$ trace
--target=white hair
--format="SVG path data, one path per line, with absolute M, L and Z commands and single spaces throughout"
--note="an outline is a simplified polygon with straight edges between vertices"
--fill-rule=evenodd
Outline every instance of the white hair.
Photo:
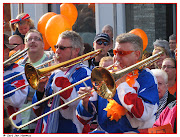
M 168 76 L 166 72 L 164 70 L 160 69 L 151 69 L 152 72 L 155 77 L 159 77 L 158 76 L 163 78 L 166 84 L 167 82 L 168 84 Z

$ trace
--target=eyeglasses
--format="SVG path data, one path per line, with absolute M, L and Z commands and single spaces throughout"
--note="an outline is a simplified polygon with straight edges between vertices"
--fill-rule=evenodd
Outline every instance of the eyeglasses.
M 70 47 L 66 47 L 62 46 L 54 45 L 55 49 L 65 50 L 67 48 L 74 48 L 72 46 Z
M 26 42 L 31 42 L 32 40 L 37 41 L 42 41 L 42 39 L 38 37 L 31 37 L 29 38 L 28 39 L 27 37 Z
M 120 50 L 122 51 L 113 50 L 113 54 L 116 55 L 118 53 L 119 56 L 123 56 L 133 53 L 131 52 L 136 52 L 134 51 L 124 51 Z
M 162 69 L 169 68 L 167 69 L 172 68 L 176 68 L 172 66 L 168 66 L 164 65 L 163 64 Z
M 105 44 L 104 45 L 104 46 L 108 46 L 109 44 L 109 42 L 97 41 L 95 42 L 99 45 Z

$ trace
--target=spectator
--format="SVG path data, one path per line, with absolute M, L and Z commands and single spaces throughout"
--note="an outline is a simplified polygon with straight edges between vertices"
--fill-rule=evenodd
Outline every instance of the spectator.
M 169 46 L 172 54 L 175 59 L 175 52 L 174 52 L 176 48 L 176 36 L 177 35 L 173 34 L 169 36 Z
M 113 57 L 109 56 L 101 58 L 99 65 L 101 67 L 105 67 L 105 68 L 113 64 Z
M 11 115 L 19 110 L 23 104 L 25 100 L 28 93 L 28 87 L 24 87 L 9 94 L 4 96 L 4 105 L 7 110 L 8 115 Z M 4 94 L 9 92 L 17 88 L 22 86 L 23 85 L 27 84 L 27 81 L 24 74 L 22 75 L 17 77 L 6 82 L 4 82 Z M 9 65 L 4 66 L 4 79 L 6 79 L 11 77 L 24 71 L 24 67 L 17 65 L 19 64 L 13 63 L 11 64 L 7 64 Z M 10 45 L 8 40 L 9 36 L 5 34 L 4 35 L 4 48 L 3 52 L 4 57 L 4 61 L 8 59 L 9 57 L 9 53 L 10 49 L 12 49 L 15 47 L 12 45 Z M 16 115 L 18 116 L 13 117 L 13 122 L 18 126 L 22 124 L 22 119 L 21 114 Z M 17 131 L 13 126 L 13 133 L 20 133 L 21 131 L 22 130 Z
M 45 117 L 41 120 L 38 121 L 39 125 L 36 127 L 36 133 L 86 133 L 90 131 L 90 127 L 82 122 L 79 122 L 77 117 L 76 116 L 76 108 L 79 102 L 80 101 L 76 101 L 50 115 Z M 55 74 L 53 73 L 49 79 L 48 83 L 49 84 L 45 85 L 43 80 L 41 84 L 39 84 L 38 89 L 35 94 L 33 99 L 33 103 L 37 102 L 37 101 L 41 100 L 44 94 L 48 96 L 57 91 L 68 86 L 77 82 L 91 75 L 91 72 L 89 68 L 83 64 L 79 63 L 71 67 L 66 69 L 62 69 L 64 73 L 63 75 L 61 70 L 59 72 Z M 59 35 L 59 37 L 55 46 L 56 51 L 55 52 L 55 63 L 61 63 L 75 58 L 83 54 L 84 49 L 84 45 L 82 40 L 78 33 L 77 33 L 73 31 L 65 31 Z M 50 100 L 41 104 L 40 105 L 38 110 L 36 106 L 34 109 L 36 113 L 37 114 L 41 115 L 41 113 L 45 113 L 58 106 L 64 104 L 64 103 L 77 97 L 78 96 L 77 91 L 78 91 L 80 87 L 84 87 L 84 83 L 82 83 L 70 89 L 69 90 L 64 92 Z M 90 79 L 84 82 L 89 86 L 92 86 L 91 83 Z M 39 92 L 41 92 L 41 97 L 38 96 Z M 63 76 L 65 74 L 67 78 L 63 78 Z M 76 62 L 74 62 L 67 64 L 69 65 L 74 63 Z M 45 93 L 44 91 L 44 85 L 45 87 Z M 43 111 L 41 111 L 42 109 L 43 107 Z
M 156 115 L 156 120 L 158 119 L 160 114 L 165 108 L 169 103 L 177 99 L 173 96 L 173 95 L 169 93 L 168 88 L 168 76 L 166 72 L 160 69 L 152 69 L 152 71 L 157 80 L 158 84 L 158 88 L 159 100 L 159 105 Z
M 99 66 L 100 59 L 103 57 L 107 56 L 107 53 L 109 49 L 110 45 L 109 46 L 110 40 L 110 39 L 108 35 L 103 33 L 99 33 L 101 34 L 98 34 L 95 36 L 93 44 L 94 50 L 102 49 L 102 52 L 94 58 L 90 60 L 89 61 L 89 68 L 92 69 L 96 66 Z
M 102 30 L 102 33 L 108 34 L 110 38 L 110 48 L 108 52 L 110 55 L 108 55 L 113 57 L 114 56 L 113 51 L 113 30 L 112 26 L 108 25 L 105 25 Z
M 25 44 L 24 46 L 22 38 L 18 35 L 13 35 L 9 37 L 9 44 L 14 46 L 15 48 L 10 51 L 9 56 L 11 56 L 19 50 L 21 51 L 25 48 Z M 14 63 L 18 63 L 20 61 L 18 60 Z M 20 58 L 22 59 L 25 57 Z
M 175 96 L 176 97 L 177 86 L 176 79 L 176 60 L 173 58 L 167 58 L 165 59 L 164 59 L 162 64 L 162 68 L 168 75 L 168 89 L 169 93 Z
M 167 53 L 168 56 L 171 57 L 172 57 L 171 51 L 169 46 L 169 42 L 165 40 L 158 39 L 153 43 L 154 49 L 157 47 L 161 47 L 165 49 Z
M 163 60 L 168 57 L 169 57 L 169 55 L 165 48 L 161 47 L 155 47 L 152 53 L 152 55 L 156 54 L 161 51 L 163 51 L 164 52 L 154 64 L 155 68 L 157 68 L 161 69 Z
M 25 35 L 29 30 L 34 28 L 34 23 L 32 19 L 31 19 L 29 14 L 23 13 L 21 13 L 17 15 L 16 19 L 14 19 L 10 20 L 10 27 L 14 33 L 12 34 L 15 35 L 19 35 L 22 39 L 24 44 L 24 39 Z
M 35 29 L 32 29 L 28 31 L 25 36 L 25 48 L 29 48 L 29 50 L 27 52 L 27 56 L 21 61 L 18 63 L 21 64 L 23 67 L 26 63 L 30 63 L 35 67 L 53 58 L 53 52 L 49 51 L 44 51 L 44 45 L 43 38 L 40 32 Z M 25 123 L 35 118 L 36 116 L 31 108 L 30 110 L 23 112 L 22 115 L 24 116 L 23 119 L 23 123 Z M 29 87 L 29 93 L 26 99 L 25 103 L 22 108 L 24 108 L 32 104 L 32 99 L 35 92 L 35 88 L 34 90 L 30 85 Z M 22 132 L 25 133 L 34 133 L 35 128 L 37 123 L 35 122 L 31 124 L 23 128 L 22 127 Z M 38 68 L 47 67 L 48 65 L 47 63 L 46 65 L 40 67 Z
M 108 133 L 117 133 L 138 132 L 138 129 L 148 128 L 152 127 L 155 121 L 155 114 L 157 110 L 158 106 L 158 100 L 159 102 L 158 94 L 157 85 L 155 81 L 155 77 L 153 76 L 148 68 L 147 68 L 134 72 L 134 75 L 129 72 L 128 77 L 124 76 L 117 81 L 121 81 L 119 85 L 117 85 L 116 93 L 112 100 L 108 100 L 104 99 L 95 92 L 93 94 L 89 94 L 80 101 L 77 108 L 77 116 L 84 120 L 84 122 L 88 122 L 95 118 L 97 119 L 98 125 L 98 129 L 93 132 Z M 139 36 L 129 33 L 125 33 L 120 35 L 116 38 L 116 45 L 114 50 L 114 62 L 118 61 L 121 63 L 117 65 L 118 70 L 128 67 L 136 63 L 141 60 L 142 55 L 143 51 L 143 44 L 142 40 Z M 91 88 L 83 87 L 78 91 L 79 95 L 86 93 L 91 93 Z M 111 105 L 112 102 L 112 106 L 109 110 L 107 106 Z M 133 81 L 132 83 L 129 81 Z M 110 101 L 110 103 L 107 102 Z
M 25 44 L 24 46 L 22 38 L 18 35 L 13 35 L 9 37 L 9 44 L 11 45 L 15 45 L 16 47 L 12 50 L 18 51 L 19 50 L 23 50 L 25 48 Z
M 154 124 L 153 127 L 157 127 L 162 126 L 168 124 L 170 124 L 172 127 L 174 133 L 177 133 L 177 125 L 176 127 L 177 121 L 177 107 L 176 100 L 171 102 L 170 102 L 167 106 L 161 113 L 159 117 Z

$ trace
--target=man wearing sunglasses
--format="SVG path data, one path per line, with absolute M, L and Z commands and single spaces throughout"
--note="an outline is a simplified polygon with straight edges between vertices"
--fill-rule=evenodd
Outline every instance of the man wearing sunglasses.
M 92 69 L 96 66 L 99 66 L 99 61 L 100 63 L 101 58 L 106 56 L 109 54 L 107 54 L 110 47 L 110 37 L 107 35 L 109 34 L 101 33 L 99 34 L 98 34 L 95 36 L 93 44 L 94 50 L 102 49 L 102 52 L 94 58 L 93 58 L 87 62 L 89 62 L 89 68 Z
M 79 102 L 79 100 L 77 101 L 72 103 L 55 112 L 56 113 L 52 113 L 45 117 L 41 120 L 39 126 L 37 126 L 36 131 L 38 133 L 85 133 L 89 132 L 90 128 L 88 124 L 84 124 L 82 120 L 81 123 L 76 116 L 76 108 Z M 34 103 L 43 98 L 43 95 L 49 96 L 50 95 L 79 81 L 91 75 L 91 71 L 88 67 L 81 63 L 77 64 L 67 68 L 59 68 L 62 70 L 58 70 L 53 73 L 50 77 L 45 89 L 44 86 L 39 87 L 33 99 Z M 56 45 L 54 46 L 56 50 L 54 59 L 56 64 L 62 63 L 62 62 L 70 60 L 82 55 L 84 50 L 84 45 L 82 39 L 79 34 L 74 31 L 65 31 L 60 34 L 57 41 Z M 77 91 L 78 91 L 80 87 L 84 87 L 86 85 L 92 87 L 91 83 L 90 79 L 68 90 L 40 105 L 41 108 L 43 108 L 43 112 L 41 113 L 45 113 L 73 99 L 77 97 L 78 97 Z M 41 90 L 42 94 L 41 99 L 38 94 Z M 41 112 L 41 110 L 36 109 L 36 112 Z M 74 62 L 70 64 L 67 65 L 70 65 L 74 63 Z
M 10 45 L 14 45 L 16 47 L 12 50 L 18 51 L 19 50 L 23 50 L 25 48 L 25 44 L 24 46 L 22 38 L 18 35 L 13 35 L 9 37 L 9 43 Z
M 23 67 L 26 63 L 30 63 L 35 67 L 53 58 L 54 53 L 52 52 L 54 51 L 44 51 L 44 44 L 42 35 L 38 30 L 34 29 L 31 29 L 26 33 L 25 38 L 25 48 L 29 48 L 28 52 L 27 50 L 27 56 L 23 58 L 25 59 L 19 61 L 18 64 L 21 64 Z M 36 90 L 29 86 L 29 93 L 25 102 L 22 108 L 24 108 L 32 104 L 32 99 L 34 95 L 35 91 Z M 36 116 L 32 109 L 28 110 L 30 111 L 23 112 L 24 117 L 23 119 L 23 123 L 25 123 L 35 118 Z M 34 132 L 37 122 L 35 122 L 31 124 L 23 128 L 22 127 L 22 132 L 25 133 L 34 133 Z M 44 67 L 48 67 L 48 64 L 46 64 L 38 68 L 39 69 Z
M 116 93 L 114 97 L 113 96 L 114 103 L 109 100 L 104 99 L 95 92 L 93 94 L 89 94 L 85 97 L 82 100 L 78 105 L 77 110 L 77 115 L 87 122 L 91 121 L 92 119 L 96 118 L 98 123 L 98 129 L 93 132 L 108 133 L 127 133 L 125 132 L 134 133 L 139 133 L 138 129 L 148 128 L 152 127 L 155 120 L 155 114 L 157 110 L 158 106 L 159 100 L 157 85 L 155 78 L 152 73 L 147 67 L 142 69 L 137 69 L 116 81 Z M 114 51 L 114 62 L 120 62 L 115 65 L 114 71 L 118 71 L 128 67 L 135 64 L 141 60 L 143 51 L 143 44 L 142 40 L 139 36 L 129 33 L 125 33 L 118 36 L 116 40 Z M 79 91 L 79 95 L 86 93 L 91 93 L 91 88 L 82 87 Z

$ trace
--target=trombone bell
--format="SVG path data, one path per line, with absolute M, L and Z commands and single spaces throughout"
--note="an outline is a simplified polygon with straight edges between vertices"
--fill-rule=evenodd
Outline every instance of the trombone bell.
M 104 68 L 100 67 L 96 67 L 92 70 L 91 77 L 91 81 L 94 88 L 98 95 L 100 95 L 102 98 L 109 99 L 113 98 L 116 92 L 116 86 L 114 78 L 112 76 L 109 71 Z
M 32 88 L 37 89 L 37 87 L 39 83 L 39 70 L 34 67 L 29 63 L 26 63 L 25 66 L 25 73 L 27 80 L 29 84 Z

